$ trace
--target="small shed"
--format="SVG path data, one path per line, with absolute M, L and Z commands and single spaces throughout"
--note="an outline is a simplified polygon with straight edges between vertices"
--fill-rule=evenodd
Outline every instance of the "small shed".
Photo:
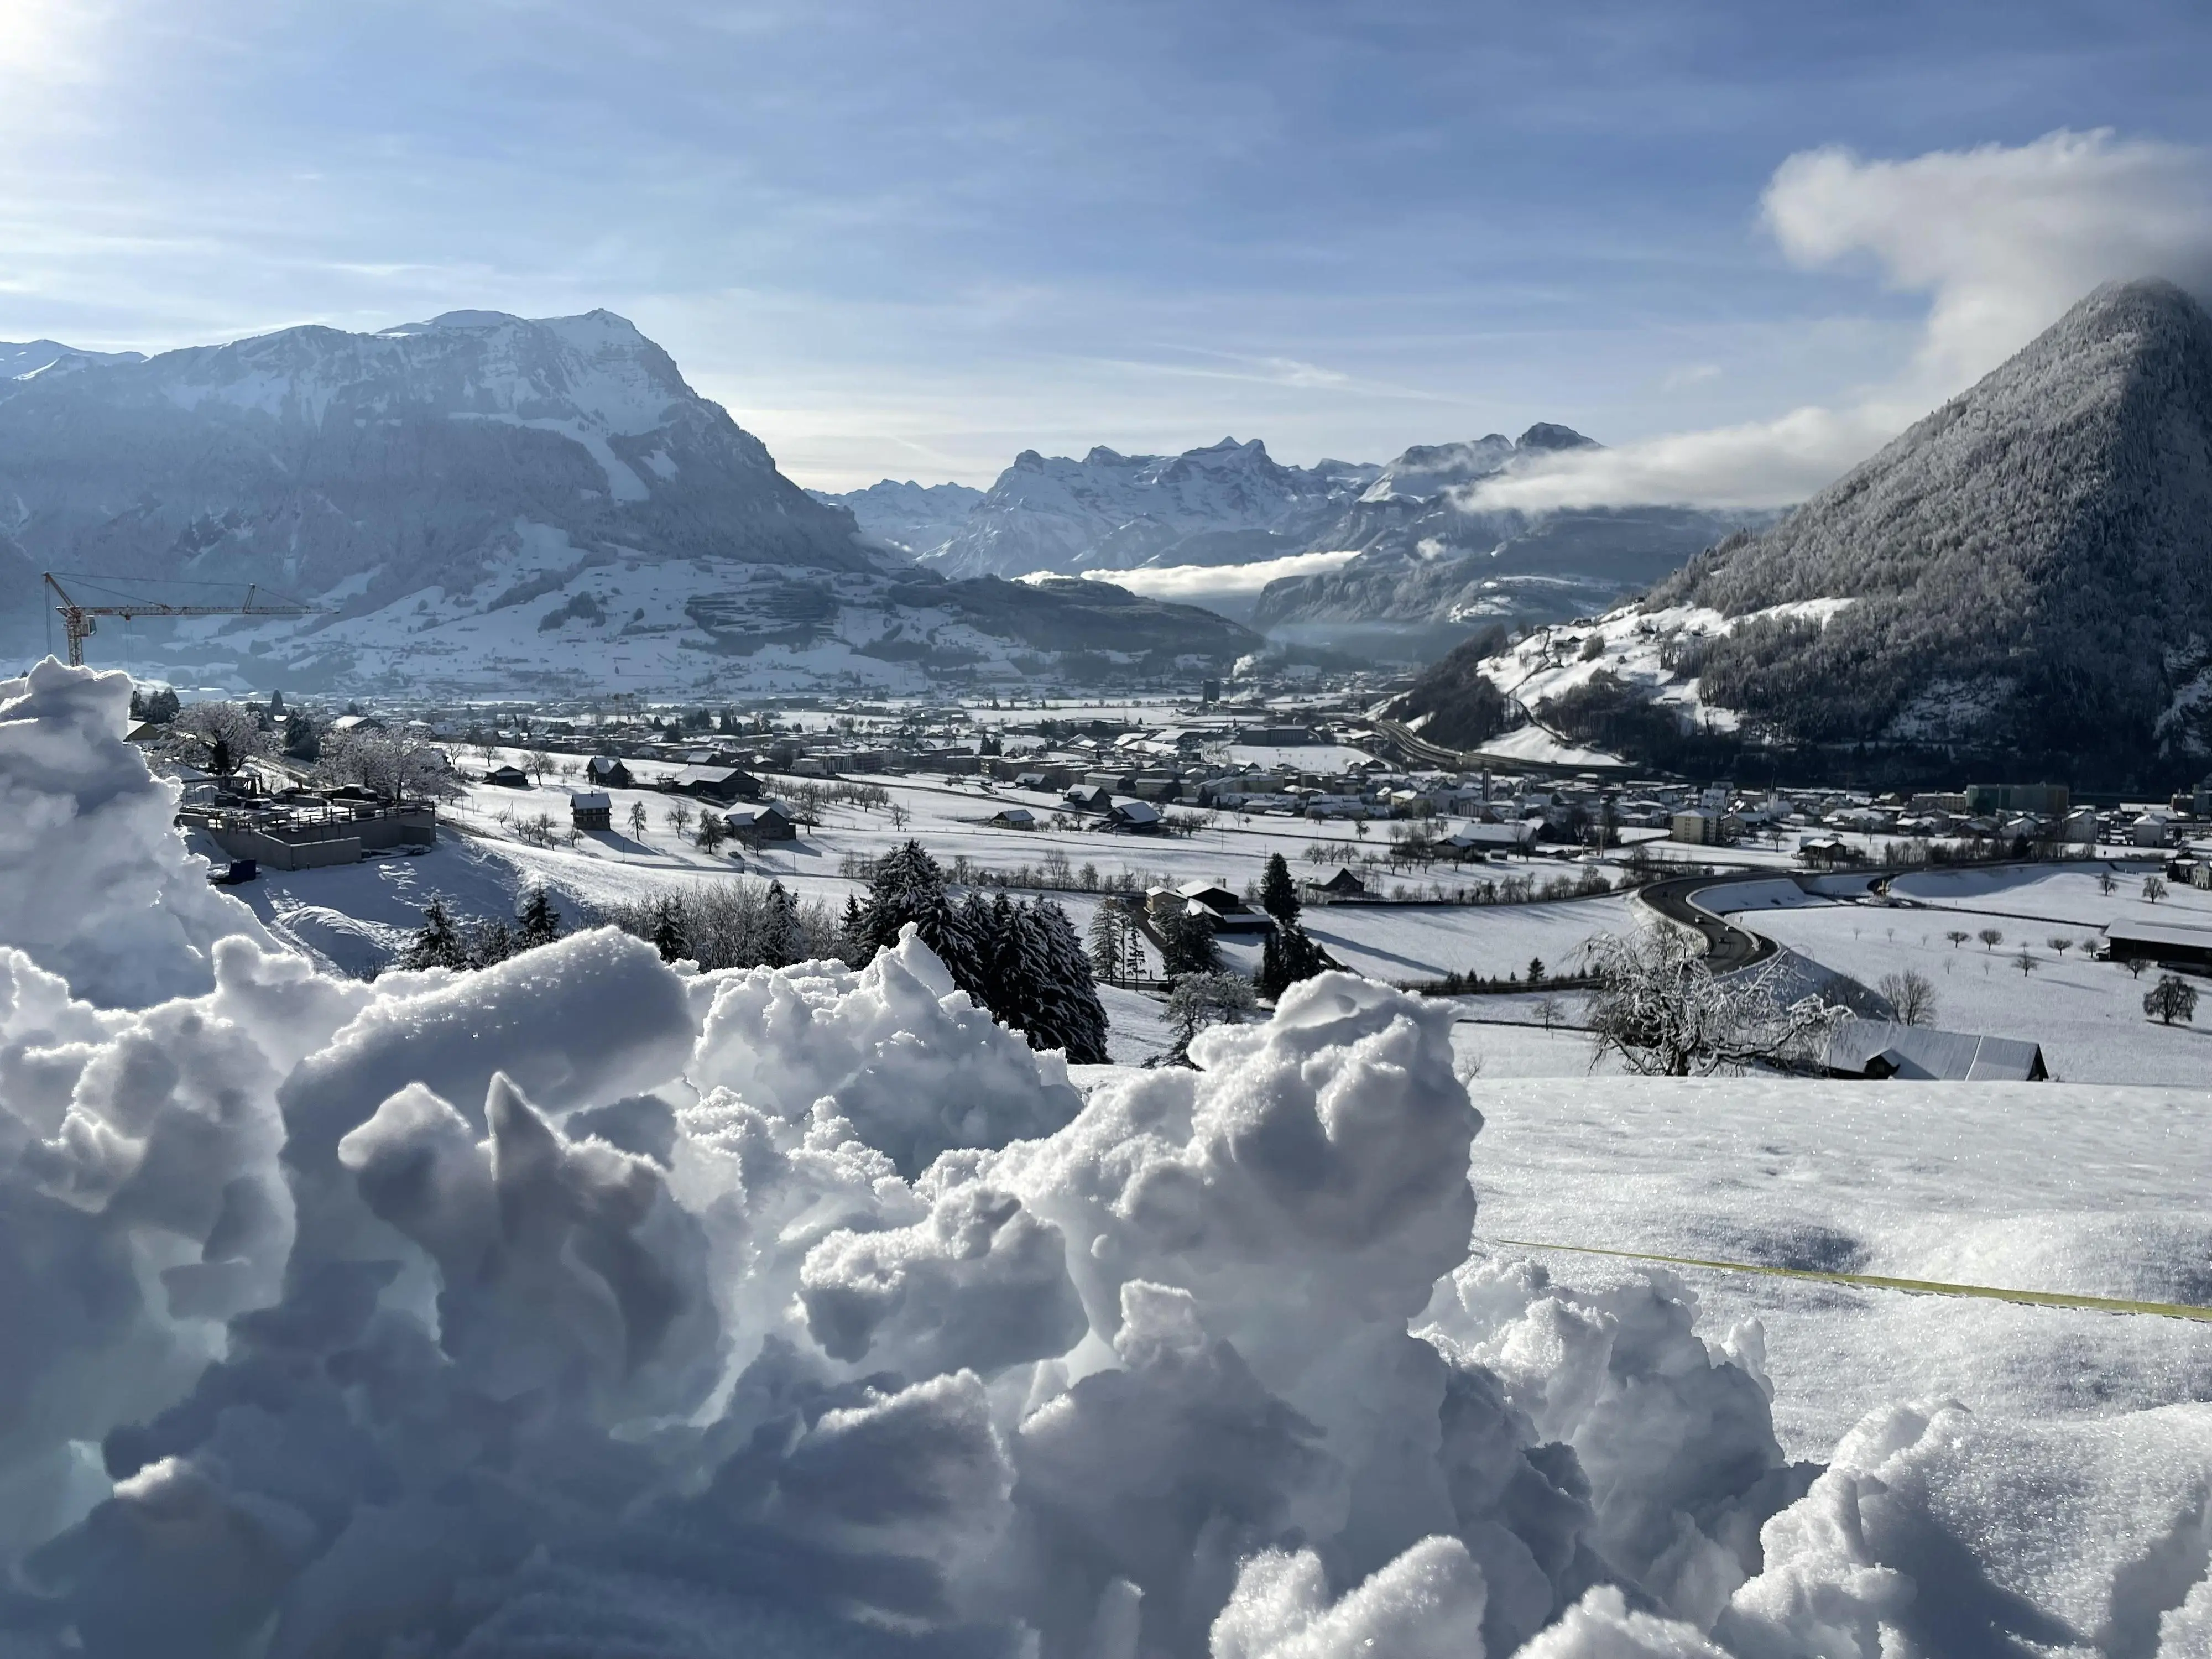
M 725 821 L 733 838 L 743 845 L 756 848 L 766 842 L 796 840 L 797 823 L 789 808 L 780 801 L 771 801 L 757 807 L 736 810 L 725 814 Z
M 1025 830 L 1036 829 L 1038 822 L 1036 814 L 1028 808 L 1021 806 L 1008 806 L 994 814 L 988 822 L 995 826 Z
M 631 775 L 622 759 L 614 757 L 602 755 L 592 757 L 586 763 L 586 777 L 591 783 L 603 789 L 628 789 L 634 787 Z
M 610 796 L 600 789 L 571 793 L 572 821 L 574 828 L 580 830 L 612 830 L 612 803 Z
M 486 784 L 504 787 L 526 789 L 532 787 L 532 781 L 528 774 L 520 768 L 511 764 L 502 764 L 491 769 L 485 773 L 483 781 Z
M 1346 866 L 1340 866 L 1325 880 L 1307 884 L 1310 891 L 1337 899 L 1365 897 L 1368 891 L 1363 881 Z

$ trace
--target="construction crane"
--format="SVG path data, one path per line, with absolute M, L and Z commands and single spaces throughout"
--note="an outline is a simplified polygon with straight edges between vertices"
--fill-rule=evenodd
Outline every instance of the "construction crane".
M 55 608 L 64 619 L 69 665 L 83 665 L 83 641 L 96 631 L 95 618 L 107 617 L 130 620 L 144 617 L 167 618 L 245 616 L 284 617 L 322 614 L 317 608 L 290 602 L 256 602 L 256 585 L 248 585 L 243 603 L 234 605 L 181 605 L 164 602 L 125 600 L 94 605 L 81 605 L 64 589 L 53 573 L 44 573 L 44 582 L 58 600 Z M 107 579 L 71 577 L 74 581 L 98 581 Z

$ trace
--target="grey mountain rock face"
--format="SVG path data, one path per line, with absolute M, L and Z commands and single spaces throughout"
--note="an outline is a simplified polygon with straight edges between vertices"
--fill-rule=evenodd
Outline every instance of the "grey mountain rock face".
M 1355 503 L 1317 534 L 1314 547 L 1356 550 L 1358 556 L 1334 571 L 1272 582 L 1261 597 L 1255 623 L 1261 627 L 1460 623 L 1483 618 L 1525 626 L 1604 610 L 1669 576 L 1691 556 L 1744 525 L 1746 515 L 1669 507 L 1568 511 L 1537 514 L 1469 507 L 1466 487 L 1560 450 L 1595 447 L 1593 441 L 1564 426 L 1538 423 L 1514 441 L 1496 434 L 1467 443 L 1413 447 L 1390 463 Z
M 2022 351 L 1765 533 L 1727 541 L 1689 564 L 1650 603 L 1710 605 L 1732 617 L 1813 599 L 1850 601 L 1826 621 L 1755 618 L 1714 645 L 1702 668 L 1703 695 L 1787 740 L 1963 749 L 2014 757 L 2077 779 L 2199 773 L 2212 746 L 2212 319 L 2193 299 L 2166 283 L 2141 282 L 2100 288 Z
M 1182 545 L 1194 537 L 1264 531 L 1272 539 L 1247 541 L 1248 556 L 1272 556 L 1310 544 L 1310 535 L 1377 476 L 1373 466 L 1325 460 L 1311 469 L 1280 465 L 1261 443 L 1224 438 L 1220 443 L 1175 456 L 1125 455 L 1099 446 L 1078 460 L 1024 450 L 974 509 L 966 524 L 932 560 L 946 574 L 1018 574 L 1224 562 L 1218 544 L 1186 558 Z
M 915 482 L 886 479 L 864 489 L 843 493 L 807 492 L 819 502 L 851 511 L 863 532 L 912 557 L 933 559 L 964 526 L 986 492 L 956 482 L 926 487 Z
M 253 682 L 543 686 L 603 674 L 683 684 L 737 667 L 799 677 L 919 673 L 1034 652 L 1056 609 L 1097 626 L 1102 618 L 1048 590 L 1018 603 L 921 571 L 893 549 L 864 541 L 849 511 L 814 499 L 780 474 L 764 446 L 685 383 L 669 356 L 623 319 L 604 312 L 547 320 L 465 311 L 369 336 L 313 326 L 137 361 L 64 353 L 0 383 L 0 622 L 16 649 L 36 644 L 44 619 L 34 572 L 49 568 L 133 580 L 143 592 L 194 599 L 184 583 L 261 584 L 319 602 L 326 614 L 305 621 L 182 631 Z M 1151 654 L 1166 636 L 1233 654 L 1250 636 L 1203 612 L 1085 644 Z

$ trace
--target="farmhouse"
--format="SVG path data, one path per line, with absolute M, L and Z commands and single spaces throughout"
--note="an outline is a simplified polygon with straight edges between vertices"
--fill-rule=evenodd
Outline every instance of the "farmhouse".
M 576 791 L 571 794 L 572 823 L 578 830 L 612 830 L 612 807 L 611 797 L 603 790 Z
M 758 807 L 735 810 L 725 815 L 725 821 L 734 840 L 745 846 L 757 848 L 767 842 L 796 840 L 797 823 L 788 807 L 780 801 L 770 801 Z
M 762 788 L 758 778 L 738 769 L 716 766 L 687 767 L 671 776 L 665 788 L 726 805 L 741 799 L 757 800 Z
M 1847 1022 L 1832 1039 L 1826 1066 L 1832 1076 L 1886 1079 L 1973 1081 L 2045 1081 L 2049 1075 L 2039 1046 L 2033 1042 L 1860 1019 Z

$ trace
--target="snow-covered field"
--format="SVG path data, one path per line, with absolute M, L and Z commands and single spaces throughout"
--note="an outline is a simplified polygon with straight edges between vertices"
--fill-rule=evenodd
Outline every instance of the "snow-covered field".
M 2212 1303 L 2212 1097 L 2201 1091 L 2041 1085 L 1888 1084 L 1725 1079 L 1664 1084 L 1619 1077 L 1507 1082 L 1487 1064 L 1472 1090 L 1487 1125 L 1476 1144 L 1477 1237 L 2162 1302 Z M 1755 1316 L 1764 1324 L 1778 1432 L 1794 1456 L 1821 1458 L 1858 1419 L 1888 1401 L 1958 1397 L 1978 1413 L 2019 1421 L 2096 1417 L 2212 1396 L 2212 1324 L 1931 1297 L 1683 1269 L 1714 1329 Z M 1559 1253 L 1540 1256 L 1555 1274 L 1581 1284 L 1632 1272 L 1633 1265 Z M 1482 1050 L 1495 1028 L 1462 1028 Z
M 1271 1023 L 1206 1033 L 1188 1068 L 1066 1067 L 975 1009 L 912 935 L 869 965 L 696 974 L 612 932 L 583 932 L 482 971 L 319 975 L 216 891 L 168 825 L 174 798 L 120 738 L 123 681 L 46 665 L 0 696 L 0 1270 L 9 1323 L 0 1356 L 0 1548 L 10 1656 L 202 1654 L 1036 1655 L 1036 1659 L 1359 1659 L 1385 1654 L 1581 1659 L 2203 1655 L 2211 1643 L 2212 1325 L 1850 1290 L 1571 1255 L 1570 1244 L 2200 1304 L 2212 1297 L 2212 1107 L 2198 1089 L 1510 1078 L 1516 1059 L 1573 1053 L 1573 1033 L 1455 1020 L 1534 1018 L 1540 997 L 1425 1001 L 1346 974 L 1295 987 Z M 526 862 L 502 840 L 361 866 L 325 893 L 403 913 L 424 882 L 502 884 Z M 601 881 L 651 863 L 604 847 L 562 856 Z M 1785 908 L 1759 918 L 1780 928 L 1861 912 Z M 672 854 L 659 878 L 729 879 Z

